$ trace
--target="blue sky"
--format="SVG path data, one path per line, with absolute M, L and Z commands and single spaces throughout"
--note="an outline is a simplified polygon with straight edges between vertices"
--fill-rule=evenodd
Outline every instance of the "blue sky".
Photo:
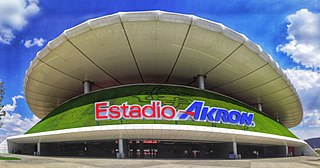
M 38 51 L 49 41 L 53 39 L 65 30 L 89 19 L 118 12 L 152 10 L 159 10 L 196 15 L 214 21 L 219 22 L 245 35 L 254 42 L 258 44 L 278 62 L 292 80 L 302 98 L 306 117 L 303 123 L 291 130 L 300 137 L 304 138 L 320 136 L 317 130 L 320 126 L 320 99 L 318 95 L 320 86 L 316 83 L 320 82 L 319 68 L 320 64 L 320 55 L 314 51 L 320 51 L 318 43 L 319 37 L 319 30 L 313 30 L 314 27 L 320 29 L 319 21 L 320 3 L 316 0 L 308 0 L 294 1 L 290 0 L 278 1 L 268 0 L 264 1 L 246 0 L 222 1 L 176 0 L 167 1 L 141 0 L 110 0 L 106 1 L 98 0 L 63 0 L 59 1 L 43 0 L 3 0 L 0 4 L 0 80 L 5 81 L 6 94 L 2 104 L 7 105 L 12 116 L 17 113 L 16 119 L 26 122 L 38 121 L 32 118 L 33 114 L 29 109 L 24 98 L 13 96 L 23 95 L 23 82 L 26 70 Z M 0 130 L 0 134 L 13 135 L 24 131 L 13 131 L 9 127 Z M 299 37 L 308 30 L 311 37 L 316 39 L 310 41 L 307 37 Z M 300 46 L 312 48 L 309 53 L 305 54 Z M 313 25 L 313 27 L 304 28 L 299 25 Z M 6 119 L 8 125 L 15 120 Z M 11 6 L 13 1 L 18 1 L 14 5 L 17 9 Z M 290 31 L 287 27 L 292 24 Z M 12 97 L 17 101 L 15 105 Z M 25 127 L 32 126 L 25 123 Z

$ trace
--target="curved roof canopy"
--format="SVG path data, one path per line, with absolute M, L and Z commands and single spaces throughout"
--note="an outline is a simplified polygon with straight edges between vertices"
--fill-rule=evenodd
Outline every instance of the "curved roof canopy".
M 263 103 L 263 111 L 276 118 L 286 127 L 292 127 L 300 123 L 302 119 L 302 108 L 300 100 L 295 89 L 276 62 L 258 46 L 241 34 L 230 29 L 221 24 L 200 18 L 195 16 L 157 11 L 149 11 L 145 12 L 134 12 L 118 13 L 90 20 L 65 31 L 59 36 L 47 44 L 37 55 L 30 65 L 25 78 L 25 94 L 28 105 L 37 117 L 43 118 L 60 104 L 73 97 L 83 93 L 83 81 L 94 81 L 93 90 L 120 85 L 138 83 L 163 83 L 195 86 L 194 77 L 200 74 L 206 75 L 206 89 L 218 92 L 235 98 L 251 105 L 259 103 Z

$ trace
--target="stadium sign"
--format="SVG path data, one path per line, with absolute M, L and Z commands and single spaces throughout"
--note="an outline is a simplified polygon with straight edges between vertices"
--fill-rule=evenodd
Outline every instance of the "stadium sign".
M 108 102 L 99 102 L 95 103 L 95 120 L 118 120 L 122 118 L 125 119 L 140 119 L 163 120 L 187 120 L 191 119 L 195 121 L 209 122 L 216 123 L 220 123 L 245 126 L 254 127 L 255 125 L 253 120 L 254 116 L 254 113 L 241 112 L 237 110 L 227 110 L 223 108 L 205 106 L 205 102 L 195 100 L 184 110 L 178 110 L 174 107 L 169 105 L 162 105 L 160 101 L 153 101 L 149 104 L 143 105 L 143 106 L 135 104 L 130 105 L 126 102 L 121 105 L 112 105 Z

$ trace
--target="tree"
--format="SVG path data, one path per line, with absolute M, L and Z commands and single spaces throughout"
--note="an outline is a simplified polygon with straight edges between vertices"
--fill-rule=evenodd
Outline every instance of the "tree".
M 4 90 L 5 90 L 4 85 L 4 84 L 1 80 L 0 82 L 0 129 L 3 125 L 3 123 L 1 121 L 1 116 L 5 116 L 6 114 L 6 112 L 4 111 L 2 111 L 3 106 L 2 103 L 3 97 L 5 93 Z
M 0 106 L 3 99 L 4 93 L 5 87 L 4 89 L 4 84 L 1 80 L 0 83 Z M 1 111 L 2 107 L 2 105 L 0 108 Z

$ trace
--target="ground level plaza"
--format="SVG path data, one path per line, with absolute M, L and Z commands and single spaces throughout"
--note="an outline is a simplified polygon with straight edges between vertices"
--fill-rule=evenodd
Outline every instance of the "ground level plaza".
M 318 168 L 320 165 L 320 159 L 317 157 L 304 156 L 302 157 L 294 157 L 270 158 L 231 160 L 203 159 L 122 159 L 120 162 L 119 159 L 91 158 L 93 157 L 64 157 L 40 156 L 20 155 L 8 154 L 2 156 L 9 157 L 16 157 L 22 160 L 8 161 L 4 161 L 0 160 L 0 167 L 7 168 L 41 168 L 45 167 L 56 168 L 66 167 L 71 168 L 77 168 L 81 167 L 96 168 L 106 167 L 110 168 L 119 167 L 142 168 L 161 168 L 182 167 L 205 168 L 219 167 L 220 168 L 228 168 L 232 167 L 241 168 L 271 168 L 275 167 L 280 168 Z

